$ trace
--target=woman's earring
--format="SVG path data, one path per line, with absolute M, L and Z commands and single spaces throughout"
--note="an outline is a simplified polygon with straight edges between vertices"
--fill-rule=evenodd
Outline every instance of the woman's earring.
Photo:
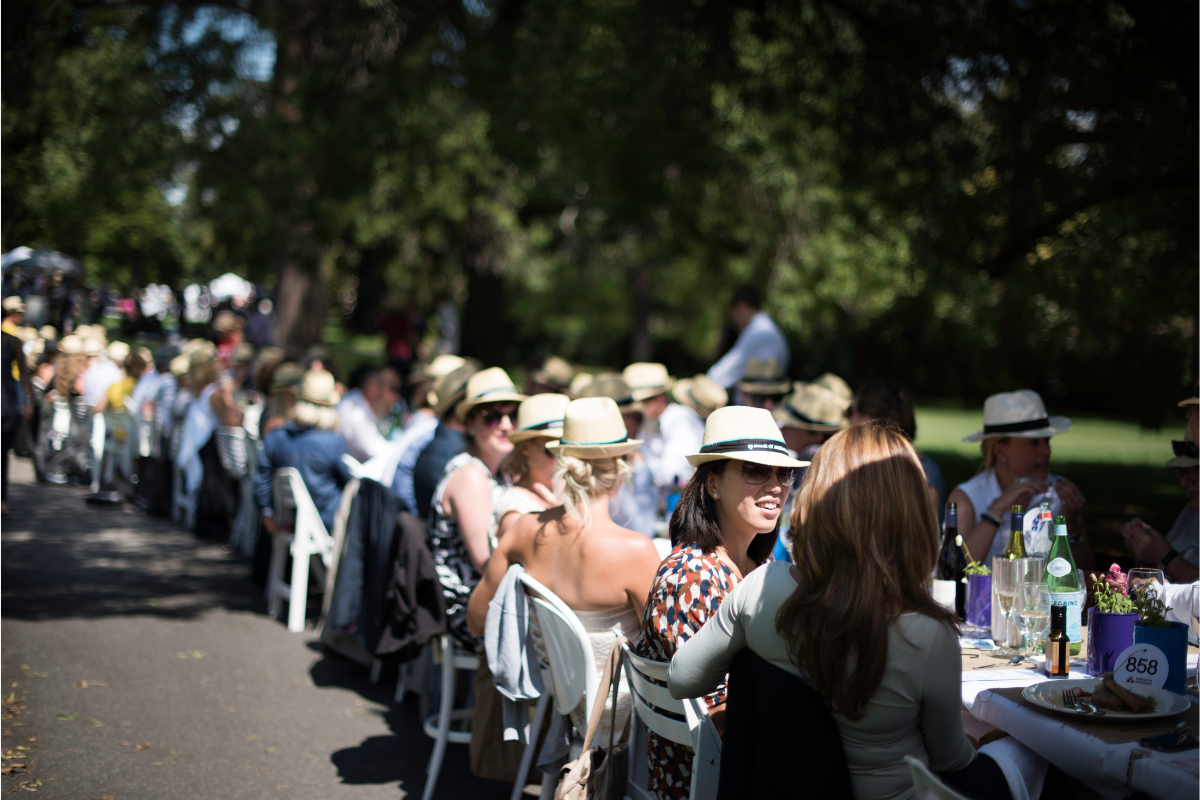
M 713 492 L 712 497 L 715 500 L 719 499 L 719 494 Z

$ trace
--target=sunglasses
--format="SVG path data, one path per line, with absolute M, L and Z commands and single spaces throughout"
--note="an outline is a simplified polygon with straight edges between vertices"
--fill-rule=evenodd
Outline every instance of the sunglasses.
M 1181 479 L 1186 475 L 1195 480 L 1200 474 L 1200 467 L 1195 466 L 1191 467 L 1178 467 L 1172 468 L 1177 479 Z
M 743 461 L 741 467 L 741 472 L 743 480 L 752 485 L 760 485 L 766 483 L 774 474 L 780 485 L 786 488 L 791 486 L 796 482 L 798 469 L 789 467 L 778 467 Z
M 1200 453 L 1197 443 L 1185 441 L 1174 441 L 1173 439 L 1172 444 L 1173 452 L 1176 457 L 1184 457 L 1197 458 Z
M 489 408 L 485 409 L 480 412 L 480 417 L 489 428 L 494 429 L 498 427 L 504 419 L 509 419 L 511 425 L 516 414 L 516 408 Z

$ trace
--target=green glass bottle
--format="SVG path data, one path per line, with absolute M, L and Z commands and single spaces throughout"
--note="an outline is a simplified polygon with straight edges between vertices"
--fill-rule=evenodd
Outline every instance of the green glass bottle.
M 1057 516 L 1055 522 L 1053 542 L 1047 560 L 1042 581 L 1050 588 L 1052 604 L 1066 606 L 1066 631 L 1070 644 L 1071 655 L 1079 655 L 1081 648 L 1081 636 L 1082 608 L 1085 595 L 1069 545 L 1065 520 L 1064 516 Z
M 1004 559 L 1011 560 L 1026 557 L 1023 533 L 1023 513 L 1021 505 L 1014 505 L 1011 510 L 1010 523 L 1010 536 L 1009 543 L 1003 554 Z

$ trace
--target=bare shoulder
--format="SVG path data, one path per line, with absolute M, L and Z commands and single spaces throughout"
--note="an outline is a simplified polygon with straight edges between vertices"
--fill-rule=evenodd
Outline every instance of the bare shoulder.
M 490 483 L 487 475 L 475 463 L 468 463 L 457 470 L 451 477 L 446 486 L 446 493 L 453 495 L 463 490 L 472 491 L 482 488 L 490 490 Z

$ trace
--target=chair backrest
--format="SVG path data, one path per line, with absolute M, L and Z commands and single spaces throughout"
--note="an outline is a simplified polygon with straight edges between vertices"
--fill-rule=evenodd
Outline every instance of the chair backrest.
M 797 676 L 767 661 L 748 648 L 744 648 L 735 657 L 730 667 L 722 756 L 717 798 L 771 798 L 796 794 L 796 776 L 803 775 L 805 793 L 815 797 L 853 797 L 843 744 L 835 720 L 817 691 Z M 779 770 L 779 764 L 789 764 L 788 770 Z
M 662 712 L 668 712 L 686 718 L 684 702 L 671 696 L 666 685 L 669 663 L 654 661 L 637 655 L 625 644 L 623 661 L 637 716 L 648 729 L 673 742 L 691 747 L 694 740 L 688 723 L 667 716 Z
M 241 479 L 247 475 L 248 462 L 247 447 L 247 436 L 244 428 L 221 425 L 215 430 L 217 452 L 221 465 L 232 478 Z
M 527 589 L 534 592 L 527 597 L 533 605 L 549 661 L 549 682 L 557 711 L 566 716 L 584 699 L 587 713 L 591 712 L 599 678 L 589 637 L 585 628 L 573 611 L 551 591 L 535 579 L 522 572 L 518 578 Z M 544 684 L 547 676 L 543 668 Z
M 907 764 L 913 782 L 916 800 L 969 800 L 965 796 L 949 788 L 924 764 L 911 756 L 905 756 L 904 759 Z
M 346 466 L 352 477 L 360 479 L 366 476 L 363 469 L 364 465 L 352 456 L 347 453 L 341 456 L 343 462 Z
M 274 506 L 281 515 L 280 521 L 285 527 L 290 520 L 296 541 L 308 540 L 311 544 L 314 552 L 320 555 L 324 564 L 328 566 L 332 559 L 333 542 L 297 469 L 289 467 L 275 470 L 273 482 L 273 498 Z

